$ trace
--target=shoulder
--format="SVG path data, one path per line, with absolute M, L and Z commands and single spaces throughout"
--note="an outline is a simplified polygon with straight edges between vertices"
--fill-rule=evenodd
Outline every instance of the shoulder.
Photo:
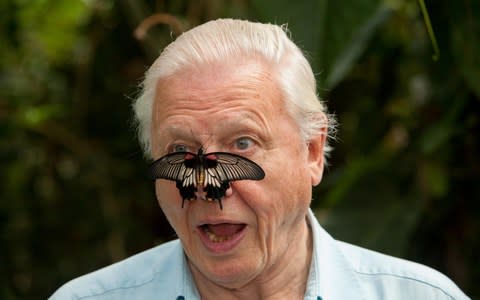
M 397 299 L 469 299 L 449 278 L 437 271 L 424 265 L 383 254 L 356 246 L 340 241 L 336 241 L 340 251 L 353 269 L 364 291 L 367 295 L 374 294 L 380 298 Z
M 161 245 L 130 257 L 126 259 L 86 275 L 77 278 L 67 283 L 60 288 L 51 296 L 50 300 L 63 299 L 117 299 L 122 297 L 129 298 L 125 295 L 134 295 L 131 293 L 149 293 L 153 282 L 157 289 L 163 284 L 170 285 L 170 281 L 173 280 L 172 276 L 181 276 L 173 273 L 182 271 L 179 267 L 182 263 L 183 252 L 179 241 L 175 240 Z M 177 271 L 172 273 L 172 269 Z

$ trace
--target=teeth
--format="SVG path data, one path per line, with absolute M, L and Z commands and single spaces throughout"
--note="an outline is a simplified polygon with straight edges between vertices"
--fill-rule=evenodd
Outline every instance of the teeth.
M 205 228 L 205 232 L 208 237 L 212 242 L 216 243 L 223 242 L 229 239 L 231 237 L 227 236 L 218 236 L 216 235 L 212 232 L 207 229 L 209 228 Z

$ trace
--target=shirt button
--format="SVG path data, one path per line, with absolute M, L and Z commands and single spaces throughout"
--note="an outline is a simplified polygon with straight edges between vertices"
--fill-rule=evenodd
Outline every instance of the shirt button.
M 185 297 L 183 296 L 177 296 L 176 300 L 185 300 Z

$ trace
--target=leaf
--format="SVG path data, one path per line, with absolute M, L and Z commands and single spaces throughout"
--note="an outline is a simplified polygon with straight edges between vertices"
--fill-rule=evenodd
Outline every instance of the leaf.
M 26 107 L 18 112 L 16 117 L 20 122 L 22 124 L 27 127 L 35 127 L 49 120 L 61 115 L 63 111 L 63 107 L 57 104 L 44 104 L 46 105 L 32 106 Z
M 445 196 L 448 191 L 449 187 L 449 180 L 448 173 L 446 169 L 443 165 L 438 162 L 432 161 L 426 161 L 420 166 L 419 171 L 419 175 L 420 185 L 422 186 L 423 192 L 429 195 L 436 197 L 441 197 Z
M 380 6 L 371 18 L 368 19 L 364 25 L 351 33 L 351 37 L 347 44 L 343 45 L 335 57 L 333 53 L 332 54 L 333 61 L 325 81 L 325 87 L 332 88 L 338 84 L 346 75 L 356 61 L 366 48 L 371 37 L 375 32 L 375 30 L 391 15 L 391 10 L 384 6 Z
M 453 10 L 450 22 L 451 30 L 451 40 L 450 44 L 452 48 L 455 58 L 458 62 L 461 72 L 466 82 L 476 95 L 478 97 L 480 97 L 480 85 L 478 84 L 480 81 L 480 26 L 480 1 L 467 1 L 465 2 L 454 2 L 451 9 Z
M 396 181 L 398 180 L 391 171 L 387 171 L 383 169 L 378 169 L 366 172 L 348 187 L 347 191 L 342 195 L 343 200 L 339 201 L 324 214 L 322 225 L 337 239 L 392 255 L 404 256 L 412 233 L 421 215 L 425 202 L 419 201 L 416 192 L 408 187 L 403 187 L 404 190 L 400 192 Z
M 427 128 L 421 132 L 420 144 L 419 144 L 421 152 L 425 154 L 431 154 L 445 145 L 456 135 L 458 135 L 461 130 L 463 125 L 459 125 L 458 123 L 461 118 L 466 103 L 465 99 L 458 98 L 451 105 L 447 113 L 438 121 L 432 124 Z
M 89 10 L 83 1 L 30 1 L 22 7 L 19 13 L 20 24 L 22 24 L 22 30 L 24 42 L 33 48 L 32 51 L 39 50 L 46 54 L 49 60 L 58 62 L 66 60 L 71 56 L 77 39 L 79 35 L 80 27 L 88 19 Z
M 315 72 L 322 74 L 318 80 L 320 89 L 332 88 L 341 81 L 365 49 L 369 40 L 376 30 L 390 15 L 390 9 L 383 5 L 381 0 L 359 0 L 354 2 L 319 0 L 312 1 L 262 0 L 255 0 L 251 2 L 261 20 L 276 23 L 289 23 L 289 28 L 293 34 L 293 39 L 309 56 Z
M 331 207 L 336 205 L 345 199 L 345 197 L 356 183 L 373 169 L 378 168 L 383 162 L 373 157 L 360 157 L 352 159 L 346 167 L 337 169 L 334 173 L 327 178 L 324 184 L 331 185 L 328 192 L 322 201 L 322 207 Z M 328 180 L 334 181 L 329 184 Z

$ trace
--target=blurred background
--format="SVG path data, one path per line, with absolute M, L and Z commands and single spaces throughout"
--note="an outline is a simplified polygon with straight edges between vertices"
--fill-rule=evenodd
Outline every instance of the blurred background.
M 233 17 L 289 25 L 293 40 L 305 51 L 317 76 L 320 94 L 340 123 L 334 150 L 322 184 L 315 190 L 313 206 L 322 223 L 336 238 L 428 265 L 448 275 L 472 298 L 480 297 L 480 185 L 477 181 L 480 177 L 480 0 L 427 0 L 426 5 L 436 40 L 431 38 L 418 0 L 357 0 L 351 1 L 303 0 L 171 0 L 70 0 L 0 0 L 0 299 L 44 299 L 66 281 L 176 237 L 156 204 L 152 183 L 145 178 L 146 163 L 136 140 L 130 107 L 146 69 L 165 46 L 183 31 L 211 19 Z

